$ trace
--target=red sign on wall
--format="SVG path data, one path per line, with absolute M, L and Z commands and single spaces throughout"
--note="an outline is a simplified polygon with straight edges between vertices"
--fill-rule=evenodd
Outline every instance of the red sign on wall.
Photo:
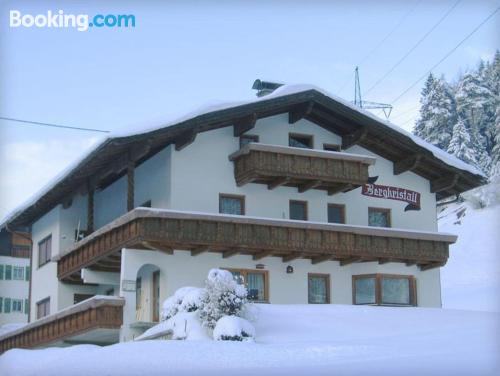
M 379 198 L 389 199 L 401 201 L 409 203 L 404 209 L 405 211 L 412 210 L 420 210 L 420 193 L 402 188 L 389 186 L 380 185 L 372 184 L 365 184 L 362 189 L 362 194 L 367 196 Z

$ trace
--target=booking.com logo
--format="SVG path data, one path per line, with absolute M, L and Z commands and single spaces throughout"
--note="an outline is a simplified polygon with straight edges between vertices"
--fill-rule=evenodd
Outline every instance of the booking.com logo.
M 10 10 L 10 28 L 24 27 L 28 28 L 32 27 L 43 28 L 74 28 L 80 31 L 86 31 L 90 28 L 100 28 L 104 27 L 113 28 L 122 28 L 135 27 L 135 15 L 96 14 L 92 17 L 86 14 L 66 14 L 61 10 L 55 12 L 49 11 L 45 14 L 39 14 L 35 15 L 29 14 L 23 14 L 18 10 Z

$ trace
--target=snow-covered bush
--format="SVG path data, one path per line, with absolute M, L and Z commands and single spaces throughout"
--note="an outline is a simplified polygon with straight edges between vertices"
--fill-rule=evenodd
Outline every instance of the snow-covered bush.
M 180 312 L 167 320 L 163 321 L 149 329 L 139 336 L 134 339 L 136 341 L 156 339 L 190 340 L 210 340 L 211 338 L 204 327 L 203 328 L 196 312 Z
M 206 293 L 205 289 L 194 287 L 184 287 L 177 290 L 174 295 L 170 297 L 165 300 L 162 306 L 161 320 L 167 320 L 174 316 L 179 312 L 192 312 L 196 311 L 200 307 Z
M 244 306 L 247 302 L 247 290 L 242 284 L 238 284 L 234 279 L 232 274 L 228 271 L 219 269 L 212 269 L 209 273 L 206 282 L 206 294 L 200 309 L 200 317 L 204 326 L 214 329 L 217 322 L 221 317 L 230 315 L 239 316 Z
M 240 317 L 234 316 L 224 316 L 218 320 L 216 324 L 213 332 L 213 336 L 214 340 L 231 341 L 247 341 L 254 340 L 255 336 L 255 329 L 252 324 L 248 321 Z

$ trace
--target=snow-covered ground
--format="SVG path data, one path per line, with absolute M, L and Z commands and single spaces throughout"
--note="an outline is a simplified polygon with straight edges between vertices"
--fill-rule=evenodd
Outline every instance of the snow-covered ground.
M 500 312 L 500 203 L 498 199 L 500 195 L 500 182 L 498 181 L 465 195 L 466 201 L 462 203 L 455 203 L 448 206 L 438 214 L 439 231 L 451 233 L 459 235 L 457 243 L 451 246 L 449 261 L 441 271 L 442 289 L 443 308 L 492 311 Z
M 190 375 L 288 375 L 387 375 L 500 375 L 499 313 L 495 313 L 437 309 L 328 305 L 256 305 L 255 327 L 257 335 L 255 342 L 185 341 L 156 340 L 124 343 L 106 347 L 87 345 L 39 350 L 11 350 L 0 357 L 0 374 L 4 376 L 53 375 Z

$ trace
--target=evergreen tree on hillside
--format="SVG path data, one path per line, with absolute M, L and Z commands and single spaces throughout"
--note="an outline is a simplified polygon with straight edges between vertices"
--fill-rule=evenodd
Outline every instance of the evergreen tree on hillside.
M 460 80 L 457 86 L 455 98 L 456 98 L 457 108 L 458 115 L 465 121 L 467 127 L 471 130 L 477 133 L 477 141 L 487 152 L 491 150 L 491 142 L 490 127 L 495 115 L 495 99 L 493 94 L 487 85 L 486 72 L 486 68 L 483 62 L 479 67 L 477 71 L 468 73 Z
M 456 118 L 455 102 L 451 90 L 446 82 L 444 78 L 436 79 L 431 73 L 428 78 L 422 91 L 420 117 L 417 121 L 415 126 L 414 133 L 418 136 L 440 148 L 446 150 L 452 137 L 452 128 Z
M 478 161 L 477 156 L 474 150 L 474 147 L 471 141 L 470 133 L 462 119 L 459 119 L 453 128 L 453 135 L 447 150 L 449 153 L 464 161 L 473 165 L 478 165 Z
M 491 163 L 490 176 L 494 176 L 496 175 L 500 176 L 500 106 L 497 107 L 496 116 L 495 130 L 494 132 L 495 136 L 494 140 L 495 144 L 492 150 L 491 157 L 492 161 Z

